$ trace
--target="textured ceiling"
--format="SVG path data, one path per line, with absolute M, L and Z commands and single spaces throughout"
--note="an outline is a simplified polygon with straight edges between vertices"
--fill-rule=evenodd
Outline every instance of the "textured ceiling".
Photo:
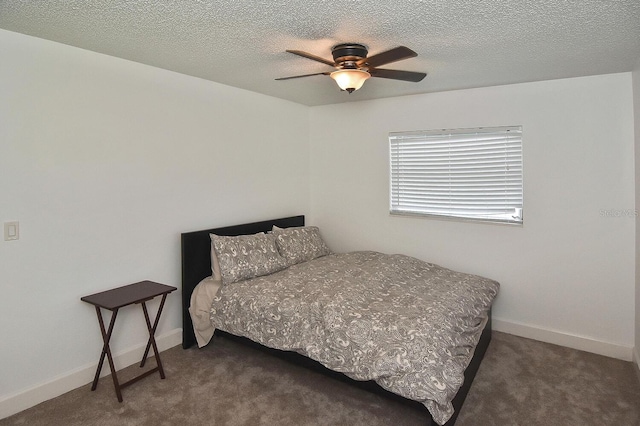
M 459 0 L 253 0 L 140 0 L 0 0 L 0 28 L 46 39 L 309 105 L 318 105 L 475 87 L 630 71 L 640 58 L 640 0 L 541 0 L 537 1 Z M 372 77 L 359 91 L 349 94 L 342 92 L 329 77 L 323 75 L 283 81 L 274 78 L 333 70 L 326 65 L 284 52 L 288 49 L 302 50 L 329 59 L 331 47 L 344 41 L 366 44 L 370 55 L 404 44 L 418 53 L 418 57 L 387 65 L 382 68 L 428 72 L 427 76 L 420 84 Z

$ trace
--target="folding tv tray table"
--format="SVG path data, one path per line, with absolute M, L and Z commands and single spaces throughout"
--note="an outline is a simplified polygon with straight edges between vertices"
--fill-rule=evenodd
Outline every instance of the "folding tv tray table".
M 101 332 L 104 343 L 97 369 L 91 388 L 92 392 L 96 389 L 104 361 L 105 356 L 107 357 L 118 401 L 123 402 L 121 389 L 130 385 L 145 377 L 158 371 L 161 379 L 165 379 L 165 375 L 154 336 L 167 295 L 178 288 L 150 281 L 144 281 L 81 297 L 81 301 L 94 305 L 96 311 Z M 156 367 L 143 373 L 120 385 L 118 380 L 109 344 L 119 308 L 140 303 L 144 314 L 149 335 L 145 351 L 140 364 L 141 369 L 145 364 L 150 349 L 152 346 L 157 365 Z M 147 309 L 146 302 L 158 297 L 163 296 L 152 326 Z M 108 329 L 106 331 L 102 316 L 101 308 L 113 311 Z

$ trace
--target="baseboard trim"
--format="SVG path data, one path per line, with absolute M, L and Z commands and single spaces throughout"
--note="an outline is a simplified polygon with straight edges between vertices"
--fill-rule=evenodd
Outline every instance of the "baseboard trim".
M 633 353 L 634 351 L 634 362 L 635 370 L 637 374 L 638 380 L 640 383 L 640 356 L 639 352 L 638 352 L 640 348 L 636 347 L 635 347 Z
M 77 388 L 92 382 L 97 368 L 97 360 L 96 362 L 76 369 L 47 381 L 0 399 L 0 420 Z M 143 355 L 146 343 L 128 349 L 114 355 L 114 364 L 121 369 L 139 362 Z M 182 329 L 178 328 L 157 336 L 156 341 L 159 351 L 161 352 L 180 344 L 182 337 Z M 106 360 L 102 370 L 101 377 L 110 374 Z
M 627 361 L 632 361 L 634 354 L 634 348 L 574 335 L 563 333 L 557 331 L 539 328 L 523 324 L 497 319 L 494 317 L 492 323 L 494 330 L 548 343 L 554 344 Z

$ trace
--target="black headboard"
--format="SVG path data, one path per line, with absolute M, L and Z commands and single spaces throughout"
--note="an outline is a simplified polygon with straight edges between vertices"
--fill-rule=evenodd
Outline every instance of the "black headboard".
M 182 304 L 183 326 L 183 340 L 182 345 L 185 349 L 196 343 L 191 318 L 188 311 L 191 295 L 198 282 L 212 274 L 210 253 L 211 243 L 209 233 L 225 236 L 232 236 L 252 234 L 270 231 L 274 225 L 282 228 L 305 225 L 304 215 L 290 217 L 204 230 L 189 232 L 181 234 L 182 272 Z

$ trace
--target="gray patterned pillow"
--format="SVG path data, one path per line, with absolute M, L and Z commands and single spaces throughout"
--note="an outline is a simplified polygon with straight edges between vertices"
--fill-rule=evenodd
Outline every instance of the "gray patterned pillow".
M 317 258 L 331 253 L 321 236 L 318 227 L 312 226 L 300 227 L 282 228 L 274 227 L 272 233 L 276 238 L 277 247 L 281 255 L 286 259 L 288 266 Z
M 217 256 L 223 284 L 227 284 L 276 272 L 287 267 L 287 262 L 280 254 L 276 246 L 275 235 L 260 233 L 252 235 L 244 235 L 232 237 L 209 234 Z

